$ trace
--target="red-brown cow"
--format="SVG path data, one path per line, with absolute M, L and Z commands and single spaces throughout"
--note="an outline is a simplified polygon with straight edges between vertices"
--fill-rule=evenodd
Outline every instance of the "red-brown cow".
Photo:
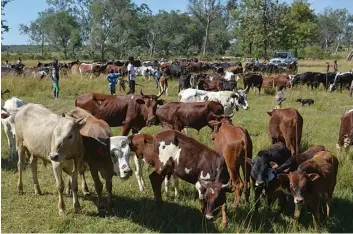
M 302 163 L 295 172 L 291 172 L 290 174 L 280 174 L 277 176 L 286 182 L 289 189 L 294 198 L 294 202 L 296 206 L 294 217 L 295 219 L 299 219 L 301 210 L 304 204 L 308 204 L 311 208 L 316 232 L 318 232 L 319 211 L 321 198 L 326 204 L 326 215 L 330 216 L 330 209 L 332 201 L 332 197 L 336 183 L 338 168 L 339 163 L 337 159 L 331 152 L 325 151 L 321 151 L 316 153 L 313 158 Z
M 226 191 L 229 191 L 229 176 L 224 158 L 216 152 L 192 138 L 188 137 L 177 131 L 172 130 L 168 130 L 157 134 L 153 137 L 144 138 L 143 141 L 134 139 L 143 137 L 140 135 L 133 136 L 130 145 L 131 149 L 139 154 L 142 153 L 151 155 L 148 157 L 144 155 L 144 158 L 150 158 L 150 164 L 154 166 L 154 170 L 149 176 L 152 186 L 156 202 L 160 204 L 162 200 L 161 193 L 161 184 L 166 176 L 170 176 L 175 173 L 177 177 L 192 184 L 194 184 L 199 194 L 201 210 L 209 220 L 213 219 L 218 207 L 222 207 L 222 224 L 227 225 Z M 150 144 L 147 147 L 146 143 Z
M 299 154 L 303 123 L 303 118 L 297 110 L 293 108 L 288 108 L 284 109 L 276 109 L 266 113 L 270 116 L 269 127 L 269 135 L 273 144 L 279 142 L 283 142 L 290 149 L 292 154 Z
M 336 145 L 337 148 L 340 148 L 344 147 L 348 153 L 349 147 L 351 145 L 353 145 L 353 109 L 352 109 L 348 111 L 341 117 L 341 124 L 339 134 L 338 141 Z
M 108 95 L 95 93 L 92 92 L 80 95 L 75 101 L 75 105 L 89 111 L 94 116 L 99 119 L 102 119 L 108 123 L 110 127 L 123 126 L 122 135 L 127 136 L 131 128 L 134 134 L 136 133 L 144 127 L 156 124 L 158 121 L 156 114 L 157 105 L 163 105 L 165 100 L 157 100 L 161 96 L 151 95 L 144 95 L 141 90 L 141 95 L 132 94 L 121 96 Z
M 198 131 L 206 126 L 213 127 L 209 124 L 211 120 L 216 120 L 219 116 L 224 114 L 224 109 L 221 103 L 212 101 L 206 102 L 192 102 L 187 103 L 177 102 L 171 102 L 157 109 L 156 113 L 160 122 L 164 128 L 168 128 L 180 131 L 187 127 L 196 129 Z
M 166 96 L 168 96 L 168 81 L 166 76 L 162 76 L 159 81 L 159 94 L 157 95 L 162 95 L 160 94 L 165 93 Z
M 233 125 L 229 117 L 225 117 L 220 121 L 213 121 L 214 129 L 213 135 L 214 141 L 214 147 L 215 151 L 224 156 L 232 182 L 234 183 L 235 195 L 235 199 L 233 205 L 234 208 L 238 207 L 243 189 L 245 188 L 245 197 L 247 202 L 249 201 L 250 189 L 249 183 L 251 167 L 247 162 L 247 158 L 252 159 L 252 141 L 246 129 L 242 127 Z M 240 174 L 240 167 L 242 167 L 244 178 L 244 184 Z

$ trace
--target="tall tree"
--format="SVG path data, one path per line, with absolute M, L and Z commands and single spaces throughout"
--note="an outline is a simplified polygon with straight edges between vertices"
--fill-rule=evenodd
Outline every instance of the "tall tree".
M 236 0 L 223 0 L 225 1 L 219 0 L 189 0 L 188 8 L 190 13 L 196 17 L 201 22 L 205 29 L 204 43 L 203 50 L 203 54 L 206 54 L 209 38 L 209 33 L 211 25 L 215 20 L 223 15 L 229 15 L 230 11 L 235 8 Z
M 9 31 L 9 25 L 8 27 L 7 22 L 8 21 L 4 20 L 5 13 L 4 12 L 5 6 L 10 2 L 14 0 L 1 0 L 1 17 L 2 15 L 1 24 L 1 34 L 5 34 L 4 33 Z

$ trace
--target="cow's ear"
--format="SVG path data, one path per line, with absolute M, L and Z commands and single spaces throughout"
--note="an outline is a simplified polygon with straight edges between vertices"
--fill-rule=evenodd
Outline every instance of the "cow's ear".
M 275 162 L 270 162 L 271 167 L 274 169 L 278 168 L 278 164 Z
M 141 104 L 139 105 L 145 104 L 145 101 L 142 99 L 136 99 L 136 103 Z
M 167 102 L 166 101 L 162 99 L 158 99 L 160 100 L 157 100 L 157 105 L 163 105 Z
M 315 173 L 309 173 L 311 174 L 307 174 L 307 175 L 310 180 L 310 181 L 314 181 L 318 179 L 319 179 L 320 175 L 319 175 Z
M 246 158 L 246 164 L 247 162 L 250 166 L 254 166 L 253 165 L 252 159 L 248 158 Z
M 1 119 L 5 119 L 9 117 L 9 114 L 7 113 L 1 113 Z
M 270 116 L 272 116 L 273 110 L 272 111 L 268 111 L 267 114 Z
M 75 125 L 80 129 L 85 125 L 87 118 L 79 118 L 81 119 L 76 119 L 75 121 Z
M 221 123 L 219 121 L 215 120 L 210 120 L 209 123 L 212 127 L 215 127 L 219 125 Z
M 282 187 L 287 188 L 289 188 L 289 179 L 288 174 L 279 174 L 278 173 L 277 178 L 279 181 Z

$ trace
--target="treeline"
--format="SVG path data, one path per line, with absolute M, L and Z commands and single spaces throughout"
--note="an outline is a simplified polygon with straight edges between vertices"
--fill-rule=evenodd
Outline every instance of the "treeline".
M 22 33 L 28 35 L 31 43 L 40 46 L 43 56 L 48 45 L 58 51 L 62 52 L 65 58 L 87 56 L 91 58 L 119 58 L 131 55 L 145 57 L 162 57 L 166 58 L 177 55 L 188 56 L 200 55 L 205 56 L 210 54 L 257 57 L 268 58 L 274 50 L 293 50 L 295 56 L 306 57 L 316 56 L 323 57 L 336 54 L 341 50 L 349 51 L 353 41 L 353 16 L 345 9 L 334 10 L 329 7 L 317 15 L 306 0 L 294 0 L 291 5 L 274 0 L 189 0 L 186 12 L 175 11 L 167 12 L 163 11 L 153 14 L 147 4 L 137 5 L 130 0 L 47 0 L 50 7 L 44 11 L 39 13 L 37 19 L 26 25 L 22 24 L 20 28 Z

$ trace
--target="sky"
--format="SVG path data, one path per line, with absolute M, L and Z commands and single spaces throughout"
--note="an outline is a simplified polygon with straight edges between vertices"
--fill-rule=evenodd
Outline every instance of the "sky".
M 3 34 L 2 45 L 29 44 L 28 37 L 25 35 L 21 35 L 19 31 L 19 24 L 28 24 L 34 20 L 38 17 L 38 13 L 44 10 L 48 7 L 46 0 L 15 0 L 7 4 L 5 8 L 5 17 L 2 17 L 7 21 L 10 28 L 10 32 Z M 146 3 L 153 12 L 154 13 L 158 13 L 159 10 L 163 10 L 167 11 L 176 10 L 185 11 L 187 7 L 188 0 L 131 0 L 138 5 Z M 313 9 L 314 9 L 316 13 L 322 12 L 326 7 L 339 8 L 346 8 L 349 12 L 353 13 L 353 0 L 309 0 Z M 290 3 L 294 0 L 281 0 L 279 1 Z

